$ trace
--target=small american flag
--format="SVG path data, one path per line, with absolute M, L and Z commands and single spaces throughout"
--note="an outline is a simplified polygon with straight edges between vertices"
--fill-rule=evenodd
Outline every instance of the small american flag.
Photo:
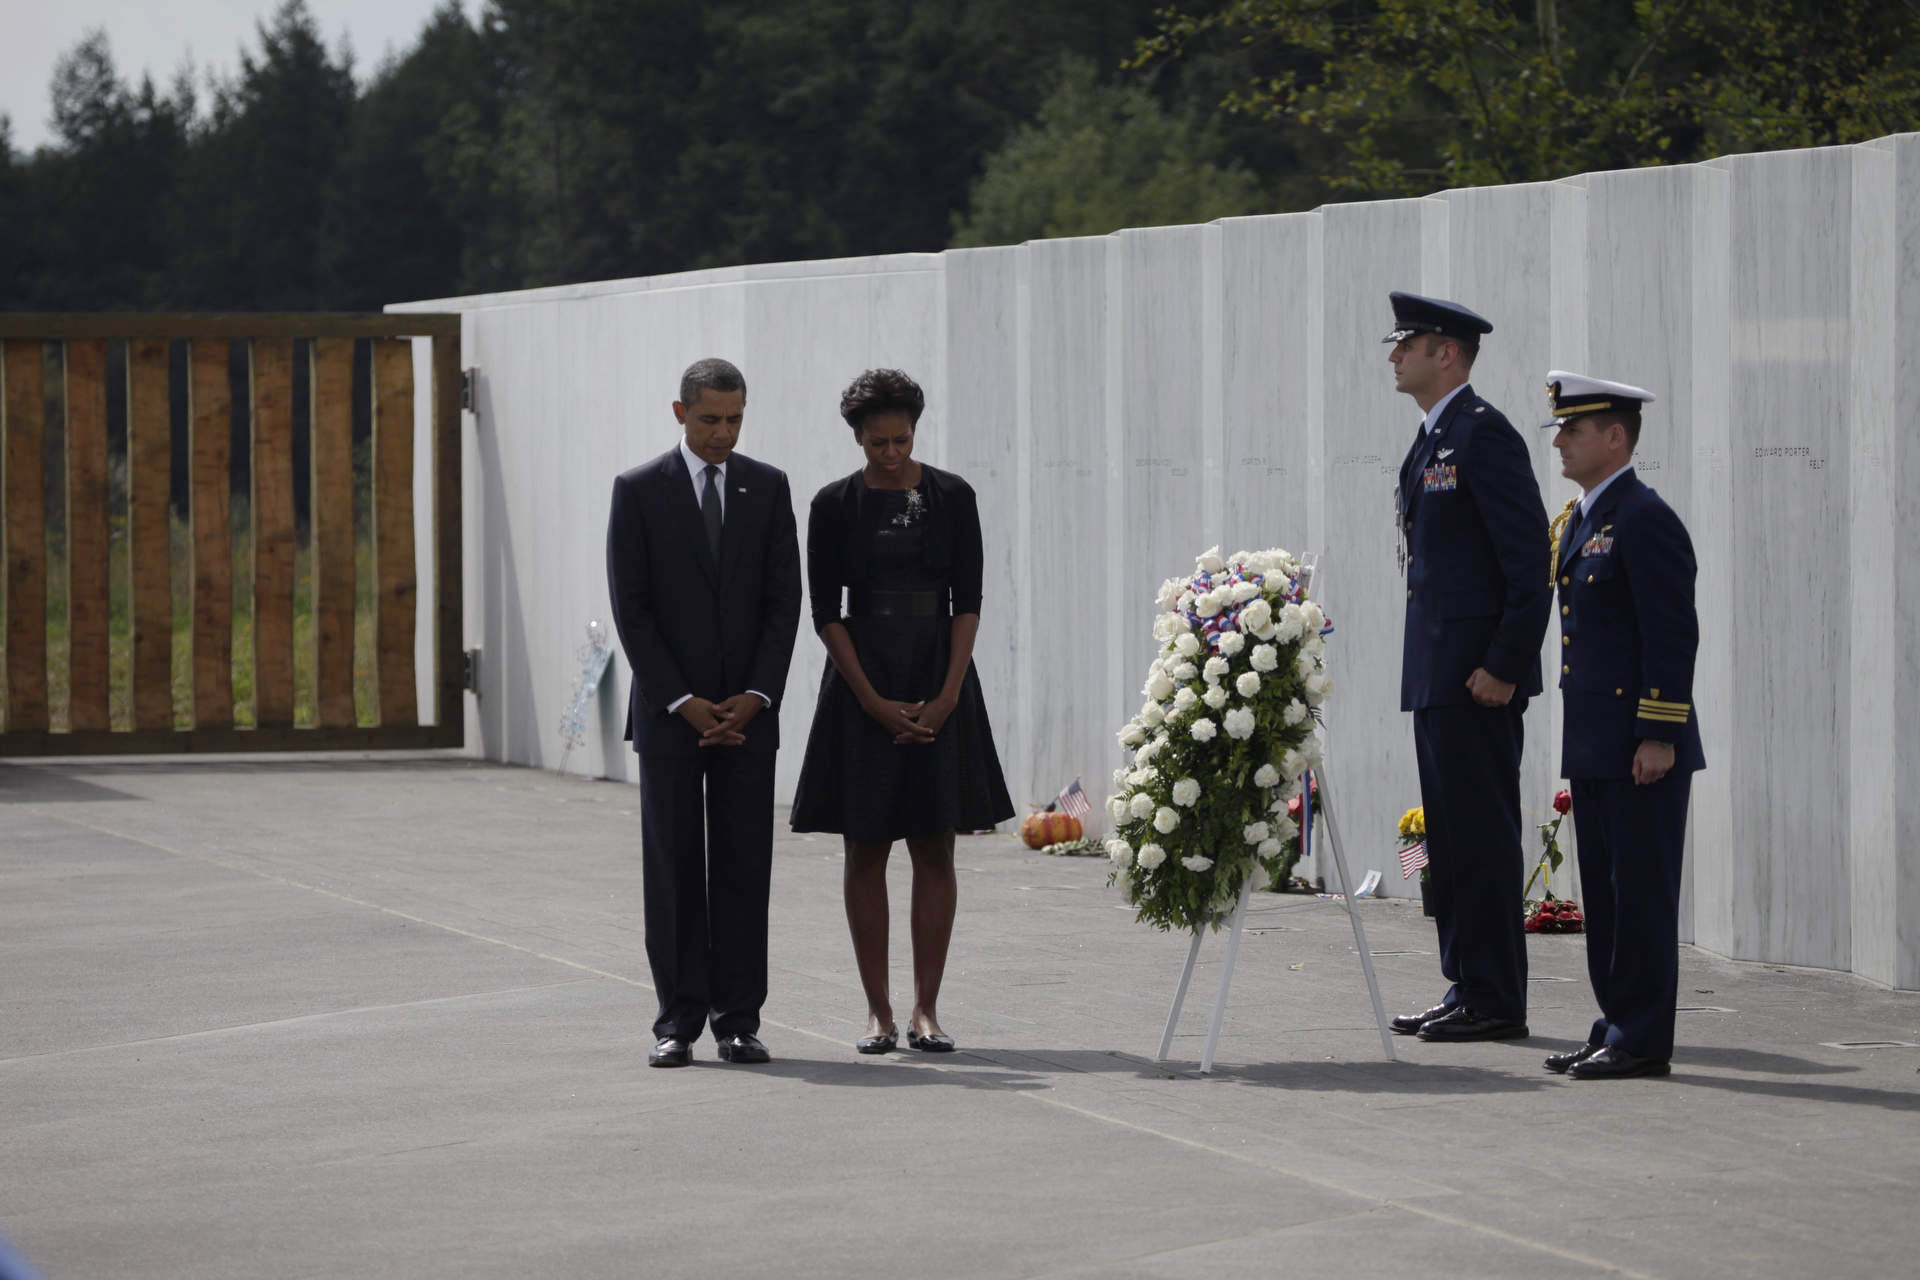
M 1077 820 L 1083 820 L 1091 813 L 1091 804 L 1081 785 L 1080 780 L 1077 778 L 1060 792 L 1057 799 L 1059 809 L 1065 812 Z
M 1416 871 L 1429 865 L 1425 841 L 1420 841 L 1400 851 L 1398 855 L 1404 879 L 1411 878 Z

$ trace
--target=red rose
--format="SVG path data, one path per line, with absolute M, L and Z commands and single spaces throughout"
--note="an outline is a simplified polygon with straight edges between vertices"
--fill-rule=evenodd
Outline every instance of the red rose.
M 1557 792 L 1553 800 L 1553 806 L 1556 812 L 1564 815 L 1569 812 L 1572 806 L 1570 792 L 1564 789 Z
M 1302 812 L 1302 797 L 1297 795 L 1289 800 L 1287 810 L 1289 817 L 1297 821 L 1300 817 Z

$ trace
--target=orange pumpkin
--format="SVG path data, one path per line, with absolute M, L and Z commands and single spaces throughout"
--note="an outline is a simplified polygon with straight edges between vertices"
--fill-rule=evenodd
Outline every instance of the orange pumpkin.
M 1022 823 L 1021 835 L 1028 847 L 1038 849 L 1053 844 L 1077 840 L 1082 837 L 1082 825 L 1078 818 L 1063 812 L 1048 810 L 1031 812 Z

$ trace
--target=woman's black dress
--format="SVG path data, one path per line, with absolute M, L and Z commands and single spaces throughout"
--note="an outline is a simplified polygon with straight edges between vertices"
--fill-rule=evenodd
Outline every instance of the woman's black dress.
M 952 613 L 979 612 L 982 555 L 974 494 L 959 477 L 923 465 L 920 485 L 905 491 L 870 489 L 859 474 L 824 487 L 810 511 L 808 543 L 809 585 L 816 630 L 838 620 L 847 628 L 866 677 L 882 698 L 911 702 L 934 699 L 944 685 L 951 651 Z M 970 661 L 955 710 L 930 744 L 899 744 L 865 713 L 828 657 L 792 811 L 793 830 L 837 833 L 861 842 L 882 842 L 949 831 L 987 828 L 1013 816 L 977 674 Z M 842 586 L 850 588 L 848 617 L 840 609 Z

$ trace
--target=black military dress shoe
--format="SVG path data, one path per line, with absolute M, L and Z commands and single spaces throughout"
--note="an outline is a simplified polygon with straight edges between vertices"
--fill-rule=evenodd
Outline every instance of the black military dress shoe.
M 1568 1073 L 1573 1079 L 1621 1079 L 1648 1076 L 1668 1076 L 1671 1070 L 1669 1061 L 1637 1057 L 1615 1046 L 1605 1046 L 1586 1059 L 1571 1066 Z
M 1589 1044 L 1569 1052 L 1551 1055 L 1544 1060 L 1544 1067 L 1552 1073 L 1565 1073 L 1574 1065 L 1584 1061 L 1600 1051 L 1605 1046 Z
M 682 1067 L 690 1064 L 692 1060 L 691 1047 L 688 1041 L 675 1037 L 661 1038 L 649 1053 L 648 1064 L 652 1067 Z
M 1441 1017 L 1424 1023 L 1418 1030 L 1418 1038 L 1425 1041 L 1458 1042 L 1485 1040 L 1526 1038 L 1530 1033 L 1526 1023 L 1518 1020 L 1500 1019 L 1477 1013 L 1468 1006 L 1462 1005 Z
M 762 1064 L 770 1062 L 770 1054 L 763 1044 L 750 1033 L 718 1038 L 718 1055 L 721 1060 L 737 1064 Z
M 1450 1007 L 1442 1003 L 1422 1012 L 1395 1016 L 1390 1023 L 1391 1028 L 1396 1034 L 1415 1035 L 1425 1023 L 1442 1017 L 1450 1012 Z

